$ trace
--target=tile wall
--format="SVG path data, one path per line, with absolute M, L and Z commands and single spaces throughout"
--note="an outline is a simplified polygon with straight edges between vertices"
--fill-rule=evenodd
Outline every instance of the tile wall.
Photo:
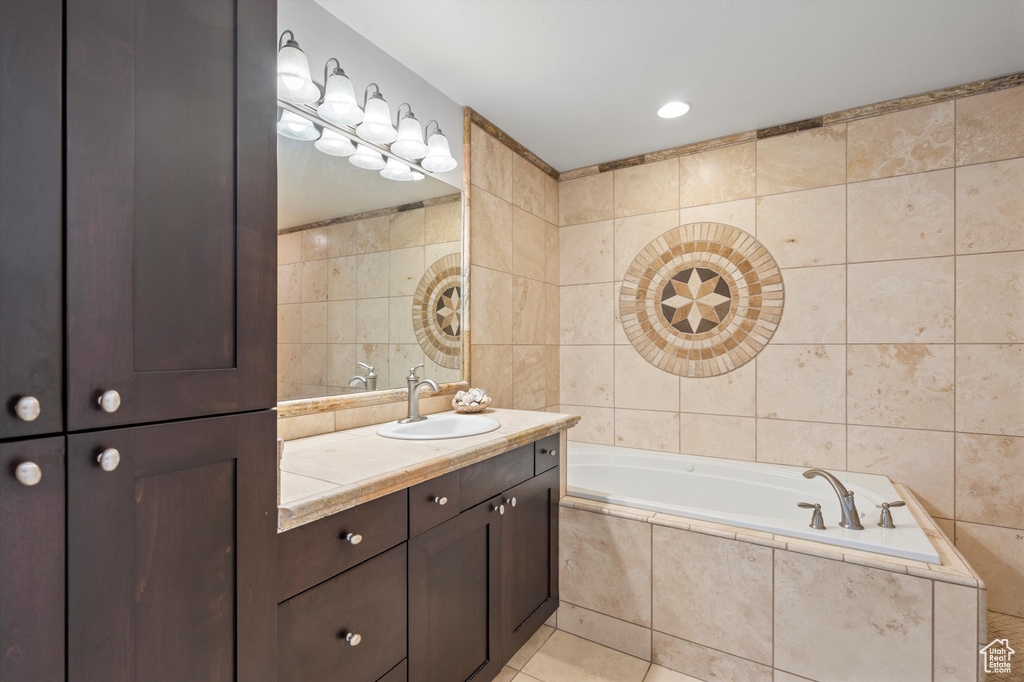
M 516 160 L 490 140 L 474 146 L 474 378 L 486 377 L 508 407 L 539 407 L 541 402 L 532 365 L 557 366 L 561 384 L 544 392 L 560 398 L 560 410 L 584 416 L 569 437 L 583 441 L 727 458 L 885 474 L 910 485 L 986 581 L 991 609 L 1024 617 L 1024 87 L 1016 87 L 579 177 L 558 182 L 557 249 L 549 245 L 542 260 L 540 229 L 517 226 Z M 772 341 L 755 360 L 728 374 L 706 379 L 684 379 L 652 367 L 629 345 L 616 316 L 618 284 L 632 259 L 653 238 L 678 225 L 698 221 L 722 222 L 746 230 L 766 245 L 782 269 L 786 298 L 781 324 Z M 554 222 L 549 197 L 534 216 Z M 529 363 L 520 344 L 538 348 Z

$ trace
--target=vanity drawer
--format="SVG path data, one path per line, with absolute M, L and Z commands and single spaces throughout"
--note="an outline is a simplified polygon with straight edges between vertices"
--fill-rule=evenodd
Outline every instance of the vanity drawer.
M 322 519 L 285 532 L 278 536 L 278 602 L 285 600 L 326 580 L 337 574 L 398 544 L 407 539 L 407 520 L 408 508 L 406 491 L 401 491 L 357 506 Z M 345 538 L 350 534 L 361 536 L 361 541 L 355 544 Z
M 408 665 L 407 660 L 402 661 L 377 682 L 408 682 Z
M 558 465 L 560 460 L 559 445 L 559 434 L 555 434 L 534 442 L 535 449 L 534 470 L 536 476 Z
M 453 471 L 435 478 L 418 484 L 409 488 L 409 536 L 413 537 L 459 514 L 460 508 L 460 471 Z
M 278 605 L 278 682 L 322 682 L 328 680 L 343 680 L 347 682 L 377 682 L 406 657 L 407 601 L 407 545 L 403 544 Z M 355 647 L 346 640 L 348 635 L 360 637 Z
M 534 476 L 534 447 L 532 443 L 511 451 L 477 463 L 460 470 L 460 510 L 466 510 Z

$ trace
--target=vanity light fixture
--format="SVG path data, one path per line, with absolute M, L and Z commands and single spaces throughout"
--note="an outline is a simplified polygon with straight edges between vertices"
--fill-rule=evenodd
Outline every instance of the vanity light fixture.
M 301 49 L 290 30 L 284 30 L 279 39 L 279 50 L 277 60 L 277 72 L 278 94 L 280 98 L 299 104 L 312 104 L 320 98 L 320 91 L 317 85 L 312 81 L 307 58 Z M 284 41 L 287 34 L 288 40 Z
M 388 158 L 385 168 L 380 171 L 380 175 L 390 180 L 401 181 L 409 181 L 413 180 L 412 172 L 409 166 L 394 158 Z
M 657 110 L 657 114 L 659 117 L 668 119 L 677 118 L 684 115 L 690 111 L 691 107 L 690 103 L 683 101 L 674 101 L 667 103 Z
M 324 94 L 322 102 L 318 105 L 317 112 L 321 118 L 337 125 L 356 125 L 363 120 L 364 115 L 356 100 L 352 83 L 340 66 L 340 62 L 335 58 L 331 58 L 324 65 Z M 334 69 L 328 73 L 331 62 L 335 64 Z
M 397 140 L 391 146 L 391 151 L 397 155 L 409 160 L 416 160 L 425 157 L 428 152 L 428 147 L 423 141 L 422 129 L 409 104 L 404 103 L 399 107 L 397 115 L 399 119 Z M 402 107 L 408 108 L 403 117 Z
M 388 144 L 396 140 L 398 134 L 391 121 L 390 110 L 376 83 L 370 83 L 364 93 L 364 119 L 356 128 L 356 132 L 362 139 L 375 144 Z M 369 96 L 370 87 L 374 89 L 374 95 Z
M 362 144 L 357 144 L 355 153 L 348 157 L 350 162 L 357 167 L 369 170 L 381 170 L 385 168 L 386 164 L 383 155 L 373 150 Z
M 351 140 L 335 131 L 327 128 L 324 128 L 319 139 L 316 141 L 314 146 L 320 151 L 330 155 L 345 157 L 353 155 L 356 150 Z
M 427 143 L 428 151 L 426 156 L 421 162 L 422 167 L 431 172 L 443 172 L 453 170 L 458 164 L 451 155 L 448 142 L 436 120 L 430 120 L 426 126 L 428 133 L 428 139 Z M 435 130 L 433 134 L 429 134 L 431 124 L 435 124 Z
M 303 141 L 316 140 L 320 135 L 312 121 L 289 111 L 282 111 L 281 117 L 277 124 L 277 129 L 278 133 L 284 136 Z
M 412 180 L 415 181 L 423 180 L 426 176 L 424 174 L 414 170 L 411 171 L 412 176 Z

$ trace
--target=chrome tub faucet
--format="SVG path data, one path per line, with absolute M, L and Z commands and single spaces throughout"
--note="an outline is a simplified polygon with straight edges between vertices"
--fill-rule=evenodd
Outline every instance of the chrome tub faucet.
M 863 530 L 864 528 L 859 520 L 859 516 L 854 499 L 854 493 L 846 489 L 844 485 L 832 474 L 825 470 L 814 468 L 804 472 L 803 477 L 810 479 L 816 477 L 821 477 L 825 479 L 831 484 L 839 499 L 842 516 L 841 527 L 853 530 Z

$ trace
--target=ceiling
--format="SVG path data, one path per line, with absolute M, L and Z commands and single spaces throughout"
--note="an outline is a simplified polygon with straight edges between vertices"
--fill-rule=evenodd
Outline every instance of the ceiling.
M 1024 70 L 1024 0 L 488 0 L 316 0 L 322 6 L 460 104 L 471 106 L 559 171 L 798 120 L 871 103 Z M 662 104 L 675 98 L 692 102 L 693 110 L 681 119 L 663 120 L 654 113 Z

